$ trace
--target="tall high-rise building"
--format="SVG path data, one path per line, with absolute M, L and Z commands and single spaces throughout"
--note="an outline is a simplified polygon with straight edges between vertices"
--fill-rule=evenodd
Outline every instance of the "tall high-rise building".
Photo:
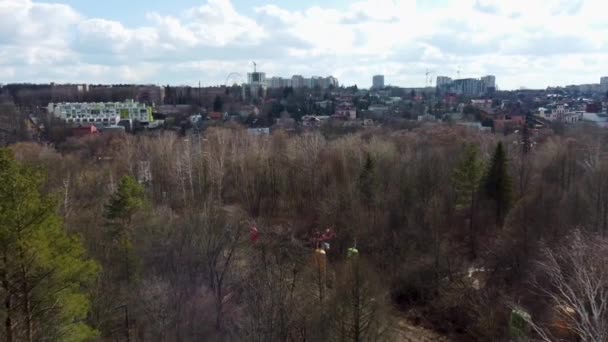
M 243 87 L 243 98 L 262 98 L 266 96 L 267 84 L 266 76 L 264 72 L 259 72 L 255 69 L 253 73 L 248 73 L 248 82 L 247 87 Z
M 468 96 L 475 96 L 479 95 L 483 93 L 483 87 L 484 83 L 478 79 L 469 78 L 467 79 L 462 79 L 454 80 L 451 86 L 451 90 L 458 94 Z
M 600 85 L 601 91 L 608 91 L 608 76 L 605 76 L 600 78 Z
M 436 86 L 439 91 L 446 92 L 450 92 L 462 95 L 471 96 L 477 96 L 485 93 L 494 91 L 496 87 L 495 83 L 496 79 L 494 75 L 488 75 L 478 79 L 471 78 L 461 79 L 456 79 L 454 80 L 446 76 L 438 76 L 436 80 Z
M 331 87 L 330 86 L 335 88 L 339 86 L 339 82 L 337 78 L 332 76 L 328 76 L 326 79 L 327 85 L 327 87 Z
M 377 75 L 373 76 L 373 83 L 372 88 L 377 89 L 385 88 L 384 87 L 384 75 Z
M 442 88 L 452 83 L 452 79 L 450 77 L 444 76 L 437 76 L 436 83 L 436 87 L 438 88 Z
M 314 88 L 318 87 L 322 89 L 327 89 L 331 87 L 338 87 L 339 85 L 338 79 L 332 76 L 324 77 L 314 76 L 310 78 L 305 78 L 300 75 L 295 75 L 291 78 L 273 77 L 266 79 L 266 84 L 268 88 L 279 88 L 283 87 L 304 88 Z
M 292 82 L 292 86 L 295 88 L 300 88 L 304 86 L 304 80 L 303 76 L 299 75 L 293 75 L 291 80 Z
M 487 91 L 491 89 L 491 90 L 495 90 L 496 86 L 496 77 L 493 75 L 489 75 L 482 77 L 481 80 L 485 89 L 483 90 Z
M 268 80 L 268 84 L 269 88 L 278 88 L 282 87 L 282 79 L 279 77 L 272 77 Z
M 266 81 L 266 76 L 264 72 L 258 72 L 256 71 L 252 73 L 248 73 L 248 84 L 251 85 L 256 85 L 258 86 L 265 85 Z

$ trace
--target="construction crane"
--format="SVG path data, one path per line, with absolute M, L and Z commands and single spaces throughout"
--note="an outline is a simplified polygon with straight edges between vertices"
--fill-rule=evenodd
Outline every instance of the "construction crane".
M 257 65 L 255 61 L 254 61 L 252 62 L 254 69 L 254 73 L 258 71 L 256 71 Z
M 432 86 L 433 82 L 433 76 L 435 73 L 435 71 L 432 71 L 428 69 L 426 69 L 425 76 L 425 87 L 427 87 Z

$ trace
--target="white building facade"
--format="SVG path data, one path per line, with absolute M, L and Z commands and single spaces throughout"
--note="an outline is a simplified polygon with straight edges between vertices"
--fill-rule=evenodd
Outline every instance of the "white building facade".
M 440 88 L 451 84 L 452 82 L 452 78 L 445 76 L 437 76 L 436 81 L 436 87 Z
M 318 87 L 322 89 L 327 89 L 331 87 L 338 87 L 339 85 L 338 79 L 332 76 L 324 77 L 314 76 L 310 78 L 305 78 L 300 75 L 294 75 L 291 79 L 287 78 L 275 77 L 270 78 L 266 80 L 266 84 L 268 88 L 280 88 L 284 87 L 303 88 L 314 88 Z
M 148 123 L 153 121 L 152 112 L 152 107 L 131 100 L 123 102 L 91 103 L 49 103 L 47 109 L 49 113 L 63 120 L 67 123 L 76 126 L 83 125 L 108 126 L 113 126 L 118 124 L 122 120 L 126 120 L 137 121 L 141 123 Z
M 574 111 L 569 108 L 568 104 L 558 104 L 551 108 L 542 108 L 542 107 L 538 109 L 538 115 L 542 118 L 551 121 L 556 121 L 568 124 L 572 124 L 582 120 L 583 118 L 584 111 Z
M 486 90 L 490 88 L 496 89 L 496 77 L 493 75 L 488 75 L 481 78 L 481 80 Z

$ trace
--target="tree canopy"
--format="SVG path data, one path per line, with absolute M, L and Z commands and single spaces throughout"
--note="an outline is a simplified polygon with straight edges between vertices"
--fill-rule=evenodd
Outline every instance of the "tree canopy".
M 511 205 L 512 197 L 512 180 L 509 174 L 507 157 L 505 149 L 501 141 L 499 142 L 496 147 L 485 177 L 485 182 L 484 186 L 486 196 L 495 202 L 495 210 L 497 223 L 501 224 L 503 221 Z
M 215 97 L 213 104 L 213 111 L 216 112 L 221 112 L 223 108 L 223 101 L 222 99 L 219 95 Z
M 95 278 L 99 268 L 96 263 L 86 258 L 85 250 L 77 238 L 66 233 L 61 219 L 56 212 L 57 206 L 52 198 L 41 194 L 40 189 L 45 180 L 43 173 L 16 161 L 12 152 L 5 149 L 0 149 L 0 296 L 5 305 L 0 309 L 0 317 L 4 317 L 5 323 L 0 331 L 7 341 L 36 341 L 43 340 L 82 341 L 94 337 L 97 332 L 83 322 L 89 310 L 89 299 L 83 288 Z

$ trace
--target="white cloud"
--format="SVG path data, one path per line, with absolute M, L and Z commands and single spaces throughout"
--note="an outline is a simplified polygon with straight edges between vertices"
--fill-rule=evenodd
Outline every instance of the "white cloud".
M 60 4 L 50 4 L 34 3 L 28 0 L 4 0 L 0 2 L 0 43 L 16 43 L 25 42 L 30 43 L 57 44 L 61 44 L 68 34 L 69 27 L 80 20 L 80 15 L 68 6 Z
M 178 18 L 167 16 L 164 17 L 156 13 L 150 13 L 147 17 L 158 25 L 160 40 L 166 42 L 171 49 L 175 49 L 177 48 L 174 44 L 190 47 L 194 46 L 199 43 L 199 38 L 188 28 L 183 25 Z
M 495 73 L 502 88 L 530 87 L 596 81 L 601 75 L 608 60 L 608 23 L 604 18 L 604 0 L 448 0 L 446 4 L 417 6 L 416 0 L 361 0 L 340 8 L 314 6 L 296 11 L 261 1 L 248 15 L 238 12 L 230 0 L 207 0 L 200 6 L 183 10 L 180 15 L 165 15 L 152 11 L 146 15 L 147 23 L 141 27 L 107 18 L 86 17 L 67 5 L 41 3 L 31 0 L 0 0 L 0 81 L 55 81 L 193 83 L 200 79 L 204 84 L 222 83 L 227 74 L 236 70 L 244 75 L 253 59 L 270 75 L 336 75 L 342 83 L 369 86 L 372 74 L 385 73 L 390 84 L 419 86 L 424 84 L 426 69 L 452 76 L 460 69 L 461 75 L 475 77 L 487 73 Z
M 224 46 L 230 43 L 239 43 L 248 45 L 252 45 L 259 42 L 265 35 L 264 30 L 253 20 L 237 13 L 230 0 L 208 0 L 207 4 L 187 11 L 186 20 L 190 20 L 189 27 L 194 33 L 201 38 L 202 42 L 207 45 L 215 45 Z

